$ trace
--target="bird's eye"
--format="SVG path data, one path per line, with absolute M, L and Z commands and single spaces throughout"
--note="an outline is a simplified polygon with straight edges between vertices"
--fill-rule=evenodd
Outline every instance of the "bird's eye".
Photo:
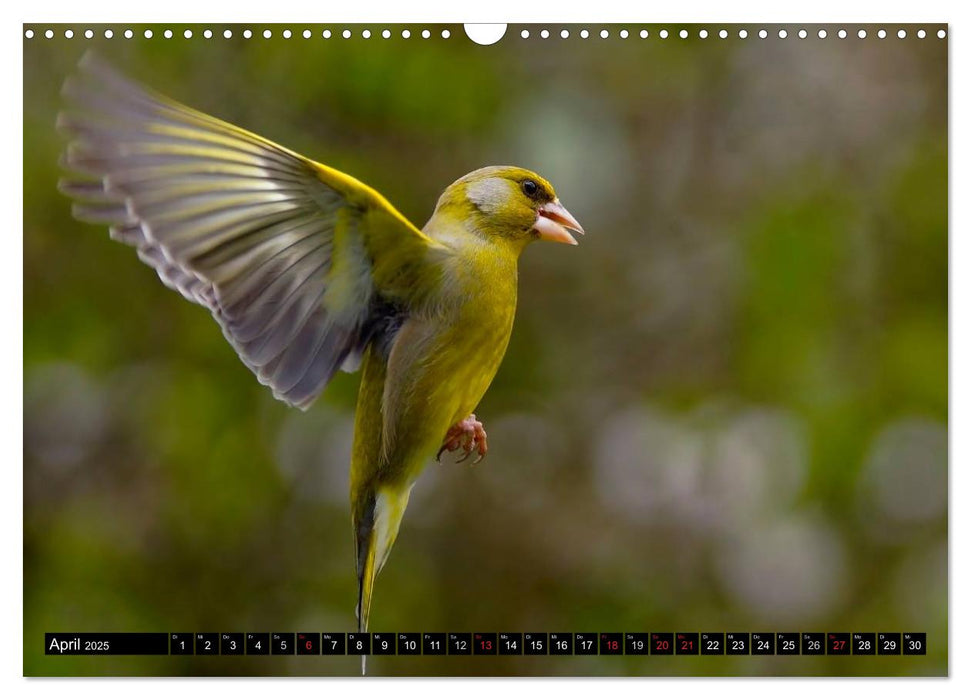
M 536 195 L 538 191 L 538 186 L 535 181 L 529 180 L 525 180 L 522 184 L 522 189 L 526 195 L 532 197 Z

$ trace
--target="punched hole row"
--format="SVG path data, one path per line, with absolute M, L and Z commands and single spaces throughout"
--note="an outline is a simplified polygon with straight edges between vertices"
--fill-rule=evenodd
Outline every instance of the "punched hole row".
M 673 34 L 666 29 L 657 31 L 657 38 L 664 39 L 675 36 L 685 40 L 694 36 L 700 39 L 716 36 L 721 39 L 727 39 L 732 35 L 726 28 L 710 33 L 706 28 L 692 32 L 684 28 Z M 388 29 L 373 33 L 369 28 L 355 32 L 349 29 L 334 31 L 323 29 L 319 35 L 324 39 L 338 37 L 349 39 L 356 36 L 367 40 L 376 35 L 389 40 L 395 33 Z M 311 39 L 316 35 L 310 29 L 298 30 L 284 29 L 278 33 L 284 40 L 299 36 L 305 39 Z M 257 33 L 245 28 L 237 34 L 246 40 L 260 35 L 265 39 L 271 39 L 276 35 L 270 28 Z M 597 35 L 603 40 L 613 36 L 608 28 L 592 33 L 587 29 L 581 29 L 575 33 L 583 40 Z M 635 35 L 643 39 L 649 39 L 651 34 L 647 28 L 634 32 L 622 28 L 617 33 L 618 38 L 625 39 Z M 839 29 L 832 34 L 839 39 L 845 39 L 852 35 L 845 29 Z M 132 39 L 137 35 L 133 29 L 124 29 L 119 35 L 126 39 Z M 173 39 L 177 34 L 170 29 L 165 29 L 158 35 L 165 39 Z M 540 39 L 547 39 L 554 35 L 549 29 L 542 29 L 536 33 Z M 773 34 L 766 29 L 759 29 L 754 35 L 761 39 L 766 39 Z M 788 29 L 779 29 L 774 35 L 781 40 L 790 37 Z M 739 29 L 734 35 L 741 39 L 746 39 L 751 35 L 747 29 Z M 879 29 L 873 34 L 881 40 L 891 35 L 886 29 Z M 156 34 L 152 29 L 144 29 L 140 35 L 146 39 L 155 38 Z M 209 28 L 199 33 L 206 40 L 218 35 Z M 794 36 L 804 40 L 811 35 L 806 29 L 799 29 Z M 41 33 L 43 37 L 50 40 L 58 36 L 52 28 Z M 225 29 L 220 34 L 225 39 L 232 39 L 236 34 L 232 29 Z M 91 28 L 79 33 L 86 39 L 93 39 L 96 33 Z M 814 35 L 819 39 L 826 39 L 831 35 L 824 29 L 819 29 Z M 557 34 L 562 39 L 568 39 L 573 35 L 569 29 L 562 29 Z M 186 29 L 180 33 L 184 39 L 192 39 L 196 34 L 190 29 Z M 412 38 L 412 31 L 404 28 L 397 34 L 404 39 Z M 927 30 L 919 29 L 913 34 L 920 40 L 929 36 Z M 76 35 L 73 29 L 65 29 L 62 38 L 73 39 Z M 909 35 L 906 29 L 899 29 L 896 33 L 897 39 L 906 39 Z M 866 39 L 869 35 L 866 29 L 860 29 L 855 32 L 857 38 Z M 106 29 L 101 33 L 104 38 L 111 39 L 116 36 L 112 29 Z M 426 28 L 417 35 L 424 39 L 430 39 L 433 33 Z M 31 39 L 38 35 L 32 28 L 24 31 L 25 38 Z M 528 28 L 520 31 L 521 39 L 529 39 L 532 35 Z M 451 38 L 451 32 L 444 28 L 438 35 L 443 39 Z M 937 38 L 944 39 L 947 35 L 946 29 L 936 31 Z

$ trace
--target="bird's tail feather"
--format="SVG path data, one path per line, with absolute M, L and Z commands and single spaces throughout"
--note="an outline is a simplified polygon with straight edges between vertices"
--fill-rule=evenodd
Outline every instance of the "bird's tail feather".
M 410 496 L 411 484 L 403 488 L 384 487 L 378 490 L 374 497 L 365 500 L 367 505 L 360 514 L 355 516 L 355 522 L 359 592 L 356 612 L 359 632 L 367 632 L 375 578 L 383 566 L 394 543 Z M 366 674 L 366 657 L 362 655 L 362 675 Z
M 368 534 L 363 564 L 360 568 L 358 576 L 359 582 L 359 594 L 356 612 L 358 620 L 358 631 L 363 633 L 368 631 L 369 616 L 374 582 L 377 572 L 374 565 L 375 559 L 374 532 L 373 530 Z M 362 655 L 361 659 L 362 669 L 362 675 L 366 675 L 366 656 Z

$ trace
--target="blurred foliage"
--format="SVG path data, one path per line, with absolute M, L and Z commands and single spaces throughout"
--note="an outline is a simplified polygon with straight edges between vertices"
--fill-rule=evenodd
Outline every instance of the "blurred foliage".
M 476 47 L 454 26 L 450 38 L 410 36 L 351 38 L 293 35 L 235 37 L 185 38 L 121 39 L 62 37 L 24 40 L 25 674 L 357 674 L 357 658 L 50 658 L 40 651 L 44 631 L 333 631 L 353 629 L 355 597 L 346 474 L 357 376 L 341 375 L 308 414 L 288 411 L 251 378 L 205 311 L 182 301 L 102 229 L 77 223 L 56 188 L 63 142 L 53 130 L 62 82 L 88 47 L 165 94 L 363 178 L 421 225 L 446 184 L 483 164 L 513 163 L 541 171 L 589 232 L 578 249 L 535 245 L 522 258 L 518 322 L 505 362 L 479 410 L 490 432 L 490 458 L 480 467 L 430 465 L 417 487 L 396 548 L 376 587 L 375 631 L 641 631 L 646 630 L 927 631 L 927 657 L 371 658 L 372 674 L 710 674 L 942 674 L 947 672 L 947 261 L 947 46 L 939 40 L 688 40 L 627 38 L 558 40 L 521 40 L 516 26 L 494 47 Z

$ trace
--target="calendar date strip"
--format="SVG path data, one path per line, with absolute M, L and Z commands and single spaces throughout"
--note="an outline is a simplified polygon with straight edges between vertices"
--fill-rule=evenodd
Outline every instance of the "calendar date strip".
M 281 656 L 286 655 L 335 656 L 359 655 L 424 656 L 750 656 L 879 656 L 926 655 L 926 633 L 908 632 L 707 632 L 596 632 L 456 633 L 432 632 L 418 633 L 298 632 L 262 633 L 143 633 L 106 632 L 102 633 L 45 633 L 45 653 L 52 656 L 109 655 Z

